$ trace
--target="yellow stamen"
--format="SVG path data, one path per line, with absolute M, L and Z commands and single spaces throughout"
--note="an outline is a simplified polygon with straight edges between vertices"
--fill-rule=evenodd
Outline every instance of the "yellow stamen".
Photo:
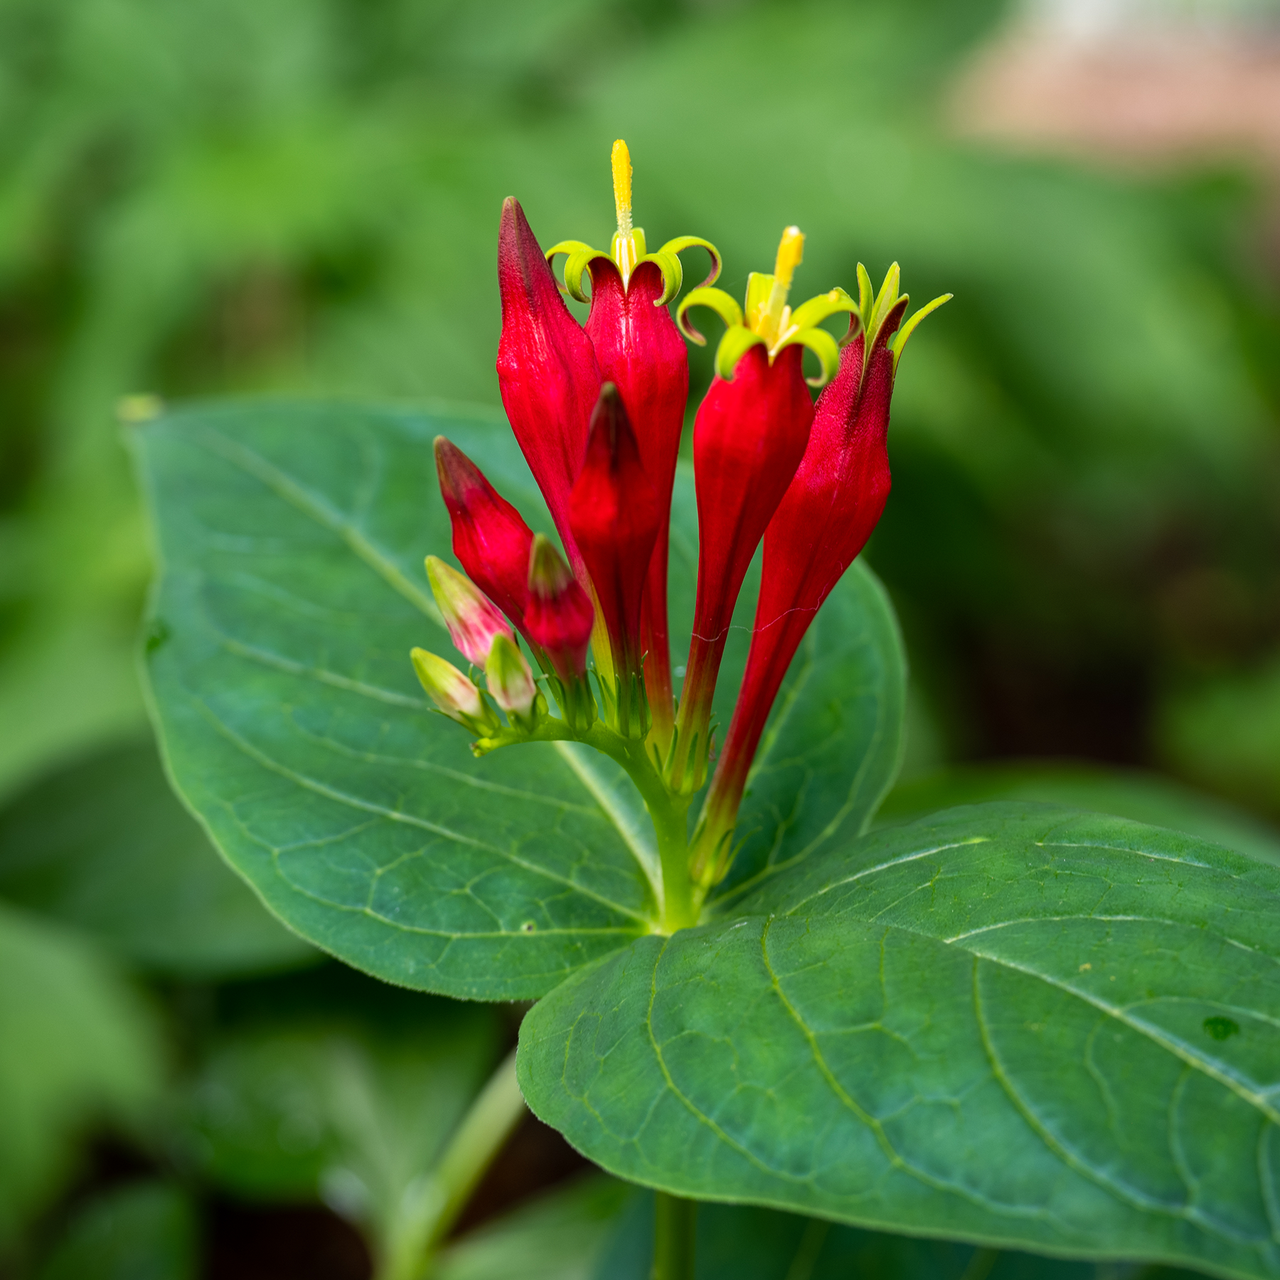
M 789 313 L 787 298 L 796 267 L 801 263 L 803 255 L 804 236 L 797 226 L 789 226 L 783 232 L 777 255 L 773 280 L 764 314 L 761 318 L 758 331 L 772 349 L 786 328 Z
M 632 230 L 632 167 L 628 148 L 624 140 L 619 139 L 614 142 L 611 155 L 613 182 L 619 236 L 626 238 L 630 237 Z
M 629 151 L 625 141 L 618 139 L 613 144 L 611 159 L 615 202 L 617 217 L 617 233 L 615 237 L 615 258 L 625 287 L 636 264 L 636 253 L 633 235 L 632 212 L 632 168 Z

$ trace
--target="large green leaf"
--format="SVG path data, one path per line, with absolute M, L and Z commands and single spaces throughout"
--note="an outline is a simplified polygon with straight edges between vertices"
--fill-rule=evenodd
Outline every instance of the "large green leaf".
M 532 1108 L 608 1171 L 685 1195 L 763 1203 L 872 1226 L 1094 1257 L 1150 1257 L 1236 1276 L 1280 1276 L 1280 872 L 1192 837 L 1117 819 L 1028 806 L 988 805 L 954 811 L 816 856 L 742 901 L 739 916 L 664 938 L 646 938 L 576 974 L 531 1011 L 521 1032 L 520 1081 Z
M 116 744 L 45 777 L 0 812 L 0 897 L 84 930 L 129 960 L 155 971 L 193 976 L 226 976 L 299 964 L 318 954 L 280 925 L 224 863 L 174 796 L 163 774 L 152 742 Z
M 442 431 L 475 457 L 536 527 L 548 528 L 545 511 L 505 422 L 488 412 L 435 414 L 267 402 L 187 410 L 139 429 L 136 444 L 155 519 L 162 569 L 148 641 L 148 668 L 165 751 L 176 784 L 228 858 L 293 929 L 351 963 L 392 981 L 469 998 L 522 998 L 544 994 L 575 969 L 652 932 L 656 859 L 649 823 L 632 785 L 611 763 L 580 747 L 529 746 L 473 761 L 464 734 L 428 711 L 406 657 L 413 644 L 450 651 L 426 589 L 421 557 L 450 547 L 449 521 L 438 496 L 429 442 Z M 769 744 L 749 808 L 757 833 L 747 866 L 791 860 L 823 844 L 823 832 L 857 832 L 892 779 L 898 753 L 903 667 L 896 628 L 879 586 L 860 568 L 846 576 L 796 671 L 800 691 Z M 678 484 L 672 599 L 679 620 L 692 607 L 692 479 L 683 471 Z M 742 671 L 742 631 L 723 679 L 731 697 Z

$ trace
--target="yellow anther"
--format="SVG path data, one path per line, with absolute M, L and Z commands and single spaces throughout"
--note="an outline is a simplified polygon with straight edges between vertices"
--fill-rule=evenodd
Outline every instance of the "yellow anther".
M 783 232 L 776 259 L 775 269 L 767 303 L 756 327 L 756 331 L 764 338 L 771 351 L 785 330 L 789 316 L 787 298 L 796 267 L 802 262 L 804 239 L 803 233 L 795 226 L 789 226 Z
M 630 236 L 632 231 L 632 167 L 629 151 L 625 141 L 619 139 L 614 142 L 611 156 L 614 193 L 619 236 L 626 238 Z
M 777 254 L 774 276 L 776 288 L 781 287 L 784 299 L 792 281 L 796 267 L 802 262 L 804 241 L 804 236 L 797 226 L 791 226 L 784 229 Z

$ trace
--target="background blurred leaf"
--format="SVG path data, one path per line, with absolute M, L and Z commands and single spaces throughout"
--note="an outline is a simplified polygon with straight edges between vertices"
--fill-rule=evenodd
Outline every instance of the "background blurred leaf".
M 129 960 L 155 972 L 205 977 L 228 976 L 306 962 L 317 954 L 278 923 L 223 861 L 169 788 L 151 740 L 106 749 L 43 779 L 0 812 L 0 897 L 83 930 Z
M 1165 759 L 1182 773 L 1215 790 L 1256 807 L 1273 816 L 1280 816 L 1280 658 L 1272 658 L 1261 666 L 1200 681 L 1174 693 L 1166 700 L 1157 724 L 1158 741 Z
M 1280 835 L 1260 821 L 1226 803 L 1157 776 L 1081 765 L 1021 763 L 960 768 L 900 783 L 877 813 L 876 826 L 901 824 L 953 806 L 1003 800 L 1021 800 L 1059 805 L 1107 814 L 1197 835 L 1249 856 L 1280 865 Z
M 445 1145 L 501 1055 L 501 1022 L 491 1008 L 449 1002 L 378 986 L 330 965 L 323 970 L 294 979 L 250 985 L 241 998 L 241 1008 L 212 1033 L 181 1109 L 180 1147 L 184 1158 L 206 1178 L 240 1196 L 277 1201 L 320 1199 L 368 1232 L 371 1247 L 385 1258 L 416 1239 L 417 1215 L 431 1189 L 429 1177 Z
M 888 1280 L 1190 1280 L 1194 1273 L 1144 1264 L 1073 1262 L 955 1243 L 870 1232 L 818 1219 L 808 1219 L 763 1208 L 703 1203 L 698 1207 L 697 1278 L 709 1280 L 732 1276 L 736 1280 Z M 647 1280 L 653 1257 L 653 1196 L 632 1191 L 613 1236 L 598 1265 L 593 1280 Z
M 128 1184 L 100 1195 L 81 1208 L 66 1228 L 39 1273 L 39 1280 L 195 1280 L 200 1273 L 198 1257 L 198 1230 L 194 1209 L 184 1191 L 174 1184 L 155 1181 Z
M 12 1245 L 17 1228 L 53 1194 L 75 1165 L 75 1144 L 91 1124 L 132 1122 L 157 1095 L 161 1062 L 158 1030 L 148 1009 L 109 962 L 76 935 L 0 905 L 0 1130 L 0 1250 Z
M 597 1262 L 616 1229 L 619 1212 L 634 1193 L 625 1184 L 595 1175 L 582 1177 L 566 1188 L 556 1190 L 502 1218 L 467 1234 L 441 1256 L 432 1280 L 507 1280 L 518 1275 L 523 1280 L 594 1280 Z M 648 1268 L 637 1277 L 647 1280 Z M 612 1279 L 619 1271 L 604 1272 Z

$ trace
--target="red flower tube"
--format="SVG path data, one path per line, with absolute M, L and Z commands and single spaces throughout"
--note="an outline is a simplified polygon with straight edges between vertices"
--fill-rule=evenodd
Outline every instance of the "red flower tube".
M 703 782 L 712 697 L 733 611 L 749 563 L 805 451 L 814 410 L 802 373 L 800 348 L 786 348 L 771 365 L 763 346 L 753 346 L 739 359 L 731 382 L 716 378 L 699 409 L 694 428 L 694 455 L 700 540 L 697 591 L 692 640 L 677 724 L 679 736 L 669 781 L 675 791 L 695 791 Z
M 668 532 L 670 503 L 688 388 L 687 355 L 666 305 L 682 286 L 683 272 L 679 254 L 694 246 L 706 249 L 713 261 L 705 286 L 719 275 L 720 259 L 714 246 L 699 237 L 683 236 L 664 243 L 656 252 L 647 253 L 644 233 L 632 221 L 632 167 L 626 143 L 619 139 L 613 144 L 612 163 L 617 228 L 608 254 L 579 241 L 563 241 L 547 251 L 549 257 L 562 252 L 567 255 L 564 272 L 566 292 L 592 307 L 586 325 L 602 378 L 616 384 L 636 436 L 644 468 L 658 496 L 662 516 L 642 603 L 641 644 L 645 653 L 644 678 L 653 717 L 653 737 L 664 754 L 674 726 L 667 601 Z M 590 296 L 582 289 L 584 272 L 591 277 Z
M 617 705 L 606 710 L 623 736 L 643 737 L 649 727 L 642 691 L 641 603 L 661 516 L 661 503 L 641 464 L 639 449 L 618 391 L 612 383 L 604 383 L 592 420 L 586 459 L 570 497 L 569 520 L 591 578 L 612 649 L 616 689 L 603 689 L 607 703 L 613 694 Z
M 865 332 L 843 350 L 838 374 L 820 396 L 806 452 L 764 536 L 764 561 L 751 647 L 734 715 L 695 836 L 690 872 L 705 888 L 721 879 L 728 866 L 729 844 L 748 774 L 771 708 L 794 654 L 822 604 L 863 547 L 882 514 L 891 486 L 886 440 L 898 357 L 917 322 L 951 296 L 941 297 L 913 316 L 908 326 L 897 334 L 909 298 L 897 295 L 897 267 L 893 267 L 875 303 L 871 305 L 869 280 L 863 286 L 863 311 L 869 317 Z
M 523 631 L 525 610 L 529 595 L 528 578 L 533 533 L 513 505 L 502 498 L 470 459 L 442 435 L 433 443 L 441 492 L 452 521 L 454 553 L 473 582 L 503 611 L 511 622 Z
M 586 658 L 594 621 L 594 610 L 590 600 L 549 539 L 539 533 L 533 537 L 528 574 L 529 596 L 523 617 L 524 631 L 531 643 L 542 650 L 558 678 L 565 683 L 584 677 L 586 670 Z
M 576 572 L 581 563 L 568 522 L 568 497 L 584 457 L 591 414 L 598 395 L 601 379 L 591 341 L 562 300 L 554 275 L 516 199 L 504 201 L 499 238 L 498 271 L 502 308 L 502 327 L 497 362 L 500 393 L 511 426 L 546 502 Z

